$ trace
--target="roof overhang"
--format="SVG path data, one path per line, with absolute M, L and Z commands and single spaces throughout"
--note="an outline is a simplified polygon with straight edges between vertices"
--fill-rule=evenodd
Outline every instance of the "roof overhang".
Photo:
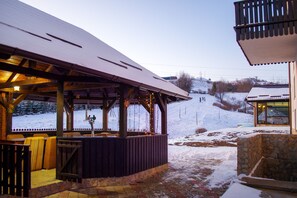
M 269 37 L 264 37 L 266 38 L 239 40 L 238 42 L 250 65 L 255 65 L 272 64 L 281 63 L 292 62 L 297 60 L 297 34 L 288 35 Z

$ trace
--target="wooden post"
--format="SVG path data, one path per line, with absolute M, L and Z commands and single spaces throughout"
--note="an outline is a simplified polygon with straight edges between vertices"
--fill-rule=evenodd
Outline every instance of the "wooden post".
M 150 113 L 149 111 L 150 115 L 150 132 L 155 133 L 155 120 L 154 105 L 154 95 L 152 92 L 150 95 Z
M 56 108 L 57 114 L 57 137 L 62 137 L 63 135 L 63 116 L 64 98 L 64 82 L 62 81 L 58 81 L 57 86 L 57 110 Z
M 73 114 L 74 107 L 73 100 L 73 96 L 72 92 L 70 92 L 69 97 L 67 101 L 68 108 L 64 108 L 67 109 L 67 121 L 66 125 L 67 131 L 73 131 L 74 127 L 74 112 Z
M 157 103 L 160 109 L 161 113 L 161 130 L 162 134 L 167 134 L 167 98 L 168 97 L 164 96 L 163 97 L 158 94 L 156 94 Z
M 120 89 L 120 97 L 119 104 L 120 108 L 119 113 L 119 134 L 121 138 L 126 138 L 127 136 L 127 101 L 126 103 L 127 88 L 123 86 L 121 86 Z
M 6 125 L 7 114 L 6 110 L 1 104 L 0 107 L 0 134 L 1 132 L 0 137 L 1 140 L 5 140 L 6 139 L 7 131 L 7 123 Z
M 108 109 L 108 106 L 107 99 L 104 99 L 103 102 L 103 109 L 102 107 L 103 113 L 102 111 L 103 115 L 102 119 L 103 125 L 103 131 L 107 131 L 108 129 L 108 111 L 109 113 Z

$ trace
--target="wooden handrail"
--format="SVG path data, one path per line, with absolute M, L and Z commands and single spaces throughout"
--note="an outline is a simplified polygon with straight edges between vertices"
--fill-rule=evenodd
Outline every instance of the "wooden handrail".
M 237 41 L 242 40 L 267 37 L 287 35 L 290 34 L 297 34 L 297 0 L 245 0 L 245 1 L 234 2 L 235 10 L 235 29 L 237 37 Z

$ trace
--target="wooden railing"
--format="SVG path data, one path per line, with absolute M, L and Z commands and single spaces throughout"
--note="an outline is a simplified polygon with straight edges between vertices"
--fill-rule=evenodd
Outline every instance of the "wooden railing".
M 237 41 L 249 39 L 269 37 L 286 35 L 291 34 L 297 34 L 297 0 L 244 0 L 246 1 L 235 2 L 235 16 L 236 24 L 235 29 L 236 33 Z
M 0 182 L 0 195 L 13 195 L 25 197 L 29 197 L 29 190 L 31 187 L 31 165 L 30 167 L 31 158 L 29 149 L 29 145 L 20 145 L 14 144 L 0 143 L 0 177 L 1 181 Z
M 79 161 L 75 160 L 69 161 L 67 170 L 78 170 L 79 167 L 82 168 L 81 178 L 119 177 L 126 176 L 162 165 L 168 163 L 168 150 L 167 135 L 144 135 L 142 136 L 136 136 L 124 138 L 112 137 L 88 137 L 58 138 L 57 169 L 57 177 L 59 168 L 59 167 L 63 167 L 65 163 L 60 160 L 65 156 L 70 156 L 71 151 L 59 150 L 60 144 L 59 142 L 64 141 L 70 145 L 72 141 L 82 141 L 82 160 Z M 77 176 L 77 171 L 71 172 L 67 171 L 64 177 L 58 177 L 60 179 L 66 180 L 71 178 L 73 175 Z M 68 173 L 69 178 L 66 177 Z

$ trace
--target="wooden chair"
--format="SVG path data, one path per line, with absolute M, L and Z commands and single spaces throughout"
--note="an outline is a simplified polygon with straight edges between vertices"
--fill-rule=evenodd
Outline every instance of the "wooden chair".
M 49 137 L 48 134 L 44 133 L 37 133 L 32 135 L 34 136 L 32 137 Z
M 24 135 L 20 134 L 8 134 L 7 136 L 7 140 L 9 140 L 19 138 L 24 138 Z
M 56 137 L 49 137 L 48 139 L 47 137 L 45 148 L 43 166 L 44 169 L 51 169 L 56 168 Z
M 41 170 L 42 168 L 43 157 L 44 145 L 44 138 L 42 137 L 28 137 L 27 139 L 26 137 L 24 144 L 30 145 L 31 157 L 31 170 Z

